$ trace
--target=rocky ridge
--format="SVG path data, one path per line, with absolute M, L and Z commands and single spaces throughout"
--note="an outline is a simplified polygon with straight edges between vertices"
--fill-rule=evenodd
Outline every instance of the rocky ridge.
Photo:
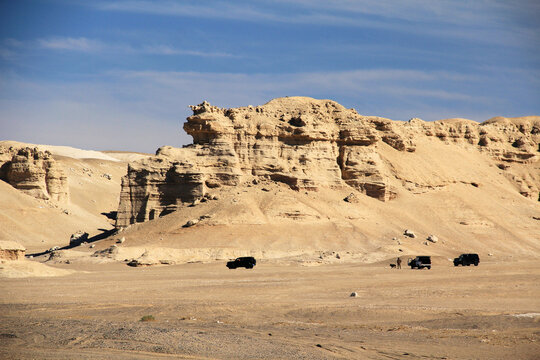
M 539 168 L 528 166 L 539 161 L 540 117 L 506 118 L 494 118 L 480 124 L 467 119 L 450 119 L 428 122 L 416 118 L 403 122 L 372 116 L 364 116 L 333 101 L 298 97 L 275 99 L 262 106 L 225 109 L 213 106 L 206 102 L 191 107 L 193 112 L 184 125 L 184 130 L 193 137 L 193 144 L 180 149 L 166 146 L 157 150 L 156 156 L 129 163 L 127 175 L 123 178 L 116 226 L 120 228 L 159 217 L 205 198 L 209 191 L 216 192 L 219 188 L 256 183 L 263 179 L 287 184 L 292 190 L 315 191 L 321 188 L 349 188 L 382 201 L 391 201 L 402 191 L 428 191 L 457 180 L 434 176 L 435 180 L 418 179 L 391 160 L 389 154 L 401 154 L 403 160 L 414 155 L 421 141 L 441 141 L 450 146 L 459 146 L 486 154 L 486 158 L 502 170 L 523 196 L 538 200 Z M 470 181 L 471 185 L 478 186 L 476 182 Z
M 50 200 L 56 203 L 66 203 L 68 200 L 68 189 L 67 178 L 64 172 L 48 151 L 41 151 L 36 148 L 25 147 L 19 149 L 2 147 L 0 150 L 0 179 L 8 183 L 17 189 L 33 197 L 44 200 Z

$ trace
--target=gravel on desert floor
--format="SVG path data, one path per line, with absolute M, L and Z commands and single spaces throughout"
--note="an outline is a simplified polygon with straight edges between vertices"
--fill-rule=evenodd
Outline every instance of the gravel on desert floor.
M 456 267 L 443 263 L 429 270 L 391 269 L 386 262 L 368 264 L 351 262 L 307 267 L 294 262 L 278 261 L 262 261 L 253 269 L 228 270 L 222 262 L 132 268 L 122 264 L 56 264 L 56 268 L 73 270 L 68 275 L 48 278 L 0 279 L 0 357 L 5 359 L 132 359 L 169 358 L 204 359 L 522 359 L 534 359 L 540 352 L 540 266 L 537 260 L 493 261 L 482 262 L 478 267 Z

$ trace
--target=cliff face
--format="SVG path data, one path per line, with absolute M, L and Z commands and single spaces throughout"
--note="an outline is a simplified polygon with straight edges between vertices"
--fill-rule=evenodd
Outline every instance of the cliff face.
M 18 150 L 12 149 L 2 149 L 0 159 L 0 178 L 19 190 L 38 199 L 49 200 L 60 203 L 65 203 L 68 199 L 68 191 L 67 178 L 63 171 L 49 153 L 27 147 Z
M 25 255 L 26 249 L 21 245 L 15 242 L 11 241 L 0 241 L 0 260 L 25 260 Z
M 471 151 L 484 152 L 504 171 L 508 164 L 531 164 L 539 160 L 540 117 L 519 118 L 515 119 L 495 118 L 480 124 L 466 119 L 452 119 L 430 122 L 414 119 L 407 122 L 399 122 L 377 117 L 359 115 L 354 109 L 347 109 L 333 101 L 295 97 L 275 99 L 262 106 L 227 109 L 212 106 L 206 102 L 192 107 L 193 113 L 184 125 L 185 131 L 193 137 L 193 144 L 181 149 L 166 147 L 159 148 L 155 157 L 131 163 L 123 180 L 116 227 L 125 227 L 133 223 L 147 221 L 174 211 L 181 205 L 202 199 L 210 189 L 256 182 L 262 178 L 285 183 L 295 190 L 316 191 L 321 188 L 349 188 L 385 202 L 391 200 L 402 190 L 412 190 L 410 184 L 418 182 L 383 155 L 381 150 L 407 155 L 416 152 L 418 139 L 432 139 L 456 146 L 470 147 Z M 522 195 L 538 199 L 539 173 L 526 167 L 508 173 L 508 178 L 518 186 Z

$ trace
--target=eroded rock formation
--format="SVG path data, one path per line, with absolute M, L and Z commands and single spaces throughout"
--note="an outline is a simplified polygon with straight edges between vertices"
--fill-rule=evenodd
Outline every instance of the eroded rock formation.
M 381 156 L 380 149 L 386 146 L 392 151 L 406 154 L 415 152 L 417 145 L 414 139 L 435 137 L 448 143 L 463 144 L 488 153 L 492 158 L 503 163 L 529 163 L 539 160 L 540 117 L 514 119 L 494 118 L 482 124 L 463 119 L 455 119 L 427 122 L 417 119 L 401 122 L 378 117 L 360 115 L 353 109 L 347 109 L 334 101 L 297 97 L 275 99 L 262 106 L 225 109 L 213 106 L 206 102 L 192 107 L 193 113 L 184 125 L 184 130 L 193 137 L 193 144 L 180 149 L 169 147 L 160 148 L 154 157 L 130 163 L 127 174 L 123 179 L 117 222 L 117 228 L 155 218 L 173 211 L 182 204 L 202 198 L 209 189 L 236 185 L 259 178 L 264 178 L 288 184 L 293 189 L 315 191 L 322 187 L 335 188 L 351 187 L 369 196 L 385 202 L 396 197 L 396 186 L 406 182 L 406 174 L 400 174 Z M 516 175 L 524 183 L 522 195 L 533 197 L 538 194 L 538 174 Z
M 0 241 L 0 260 L 21 260 L 25 259 L 25 255 L 26 249 L 21 245 L 15 242 L 11 241 Z
M 0 149 L 0 178 L 19 190 L 38 199 L 49 200 L 60 203 L 68 201 L 68 192 L 67 177 L 48 151 L 44 152 L 27 147 L 19 149 Z

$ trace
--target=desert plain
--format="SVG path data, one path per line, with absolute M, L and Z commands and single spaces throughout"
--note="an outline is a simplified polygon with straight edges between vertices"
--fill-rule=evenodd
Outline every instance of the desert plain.
M 131 268 L 122 264 L 92 265 L 53 265 L 54 268 L 77 272 L 60 277 L 14 279 L 2 280 L 1 357 L 7 359 L 146 359 L 154 358 L 217 359 L 537 359 L 540 349 L 540 326 L 538 308 L 539 261 L 485 261 L 477 268 L 455 268 L 445 259 L 436 259 L 431 270 L 391 270 L 385 262 L 366 265 L 355 263 L 307 266 L 285 261 L 262 261 L 252 270 L 228 270 L 222 262 L 205 264 L 197 263 L 146 268 Z M 152 315 L 156 321 L 140 322 L 144 315 Z M 355 290 L 357 297 L 349 296 Z
M 195 106 L 183 127 L 194 141 L 182 149 L 164 145 L 155 155 L 109 151 L 102 152 L 8 141 L 0 141 L 0 357 L 10 359 L 429 359 L 537 359 L 540 353 L 540 162 L 540 117 L 494 118 L 481 123 L 463 119 L 399 122 L 372 116 L 363 116 L 332 101 L 298 97 L 275 99 L 262 106 L 222 110 L 205 102 Z M 239 256 L 255 256 L 256 268 L 228 270 L 225 262 Z M 478 253 L 479 266 L 454 266 L 452 260 L 462 253 Z M 432 268 L 411 270 L 406 261 L 418 255 L 431 256 Z M 403 269 L 390 268 L 400 256 Z

